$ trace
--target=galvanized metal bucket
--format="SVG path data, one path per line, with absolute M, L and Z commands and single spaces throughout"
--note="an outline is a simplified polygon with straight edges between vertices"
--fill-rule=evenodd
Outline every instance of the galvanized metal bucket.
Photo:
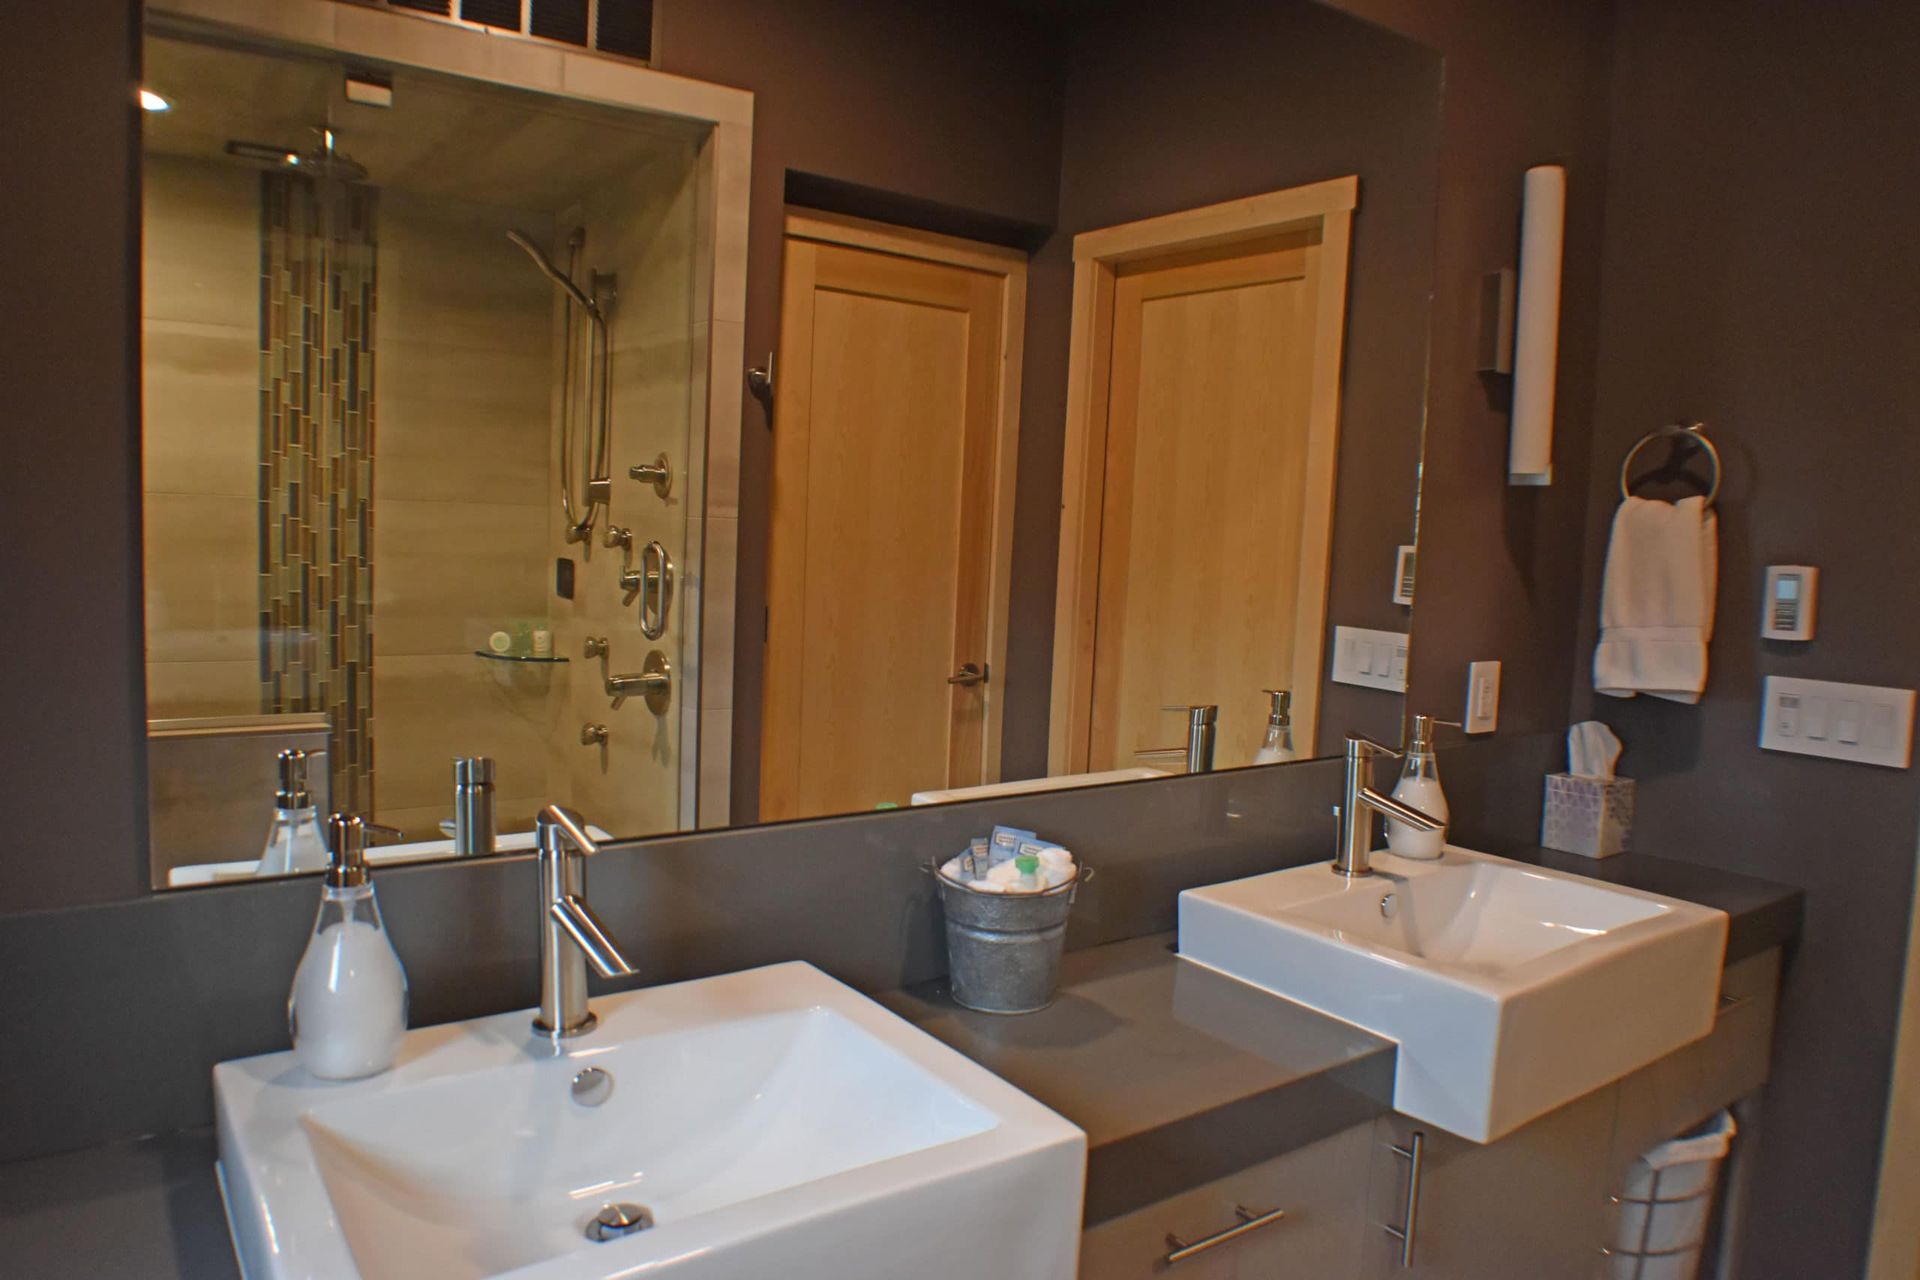
M 1029 1013 L 1048 1007 L 1055 996 L 1069 913 L 1079 887 L 1093 875 L 1090 868 L 1079 866 L 1074 880 L 1052 889 L 1031 894 L 979 892 L 950 879 L 931 867 L 945 911 L 951 992 L 956 1003 L 976 1011 L 1000 1014 Z

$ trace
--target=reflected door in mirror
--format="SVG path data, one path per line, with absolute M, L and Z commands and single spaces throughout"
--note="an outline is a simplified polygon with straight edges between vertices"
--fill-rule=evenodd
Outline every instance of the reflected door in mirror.
M 921 240 L 889 245 L 882 234 L 861 244 L 829 243 L 790 234 L 786 242 L 781 345 L 777 369 L 766 680 L 764 690 L 760 818 L 770 820 L 904 804 L 916 790 L 977 784 L 987 775 L 989 742 L 997 737 L 994 639 L 996 534 L 1005 506 L 998 483 L 1009 275 L 910 255 Z
M 1229 240 L 1182 244 L 1184 214 L 1165 218 L 1175 239 L 1079 268 L 1093 275 L 1076 315 L 1076 341 L 1091 349 L 1085 429 L 1069 446 L 1069 504 L 1075 461 L 1089 483 L 1071 561 L 1063 555 L 1064 667 L 1056 670 L 1073 698 L 1055 738 L 1067 771 L 1179 766 L 1181 722 L 1166 709 L 1218 705 L 1216 768 L 1251 764 L 1267 724 L 1268 689 L 1291 689 L 1298 742 L 1312 752 L 1328 575 L 1338 357 L 1345 295 L 1345 236 L 1328 237 L 1322 215 Z M 1325 199 L 1347 199 L 1351 184 L 1327 183 Z

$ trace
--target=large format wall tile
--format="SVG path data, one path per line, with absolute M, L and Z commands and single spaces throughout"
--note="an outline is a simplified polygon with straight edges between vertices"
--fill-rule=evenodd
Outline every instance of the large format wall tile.
M 146 609 L 149 661 L 258 661 L 259 580 L 257 551 L 258 503 L 254 497 L 148 494 L 144 525 L 150 554 L 146 574 Z
M 373 619 L 376 668 L 399 654 L 470 655 L 495 630 L 518 618 L 544 617 L 551 561 L 545 540 L 546 512 L 537 506 L 381 500 L 374 505 L 375 598 Z
M 143 324 L 143 488 L 148 492 L 217 494 L 256 499 L 259 489 L 259 358 L 257 329 L 241 325 L 149 320 Z
M 451 763 L 456 757 L 483 755 L 495 759 L 497 795 L 537 794 L 543 788 L 545 772 L 546 701 L 550 676 L 544 669 L 487 662 L 468 653 L 456 655 L 395 656 L 382 659 L 375 667 L 376 810 L 436 807 L 444 815 L 451 803 Z
M 155 719 L 259 714 L 261 708 L 258 659 L 218 661 L 163 661 L 147 663 L 147 715 Z
M 223 325 L 246 324 L 257 317 L 259 290 L 259 172 L 247 167 L 148 155 L 142 165 L 145 234 L 143 240 L 144 289 L 141 312 L 144 318 Z

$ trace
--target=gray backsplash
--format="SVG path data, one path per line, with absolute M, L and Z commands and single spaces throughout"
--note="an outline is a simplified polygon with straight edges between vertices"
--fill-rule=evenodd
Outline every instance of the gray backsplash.
M 1087 946 L 1172 929 L 1180 889 L 1330 857 L 1341 764 L 1333 760 L 989 801 L 634 841 L 610 848 L 589 866 L 589 896 L 643 974 L 621 985 L 648 985 L 798 958 L 868 992 L 938 977 L 945 966 L 939 915 L 924 865 L 998 822 L 1030 828 L 1072 847 L 1095 872 L 1076 906 L 1068 945 Z M 316 883 L 307 878 L 162 894 L 124 903 L 0 917 L 0 1020 L 9 1047 L 0 1077 L 0 1161 L 209 1123 L 213 1063 L 287 1047 L 284 999 L 316 909 Z M 409 977 L 415 1027 L 532 1006 L 536 998 L 536 869 L 525 856 L 387 870 L 376 874 L 382 908 Z M 1471 744 L 1442 754 L 1460 838 L 1485 844 L 1528 843 L 1539 805 L 1539 768 L 1552 742 L 1546 737 Z

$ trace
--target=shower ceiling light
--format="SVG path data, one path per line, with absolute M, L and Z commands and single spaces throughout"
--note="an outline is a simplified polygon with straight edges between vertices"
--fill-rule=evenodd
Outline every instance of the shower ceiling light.
M 140 106 L 147 112 L 164 112 L 171 109 L 172 103 L 167 98 L 148 88 L 141 87 L 138 92 Z

